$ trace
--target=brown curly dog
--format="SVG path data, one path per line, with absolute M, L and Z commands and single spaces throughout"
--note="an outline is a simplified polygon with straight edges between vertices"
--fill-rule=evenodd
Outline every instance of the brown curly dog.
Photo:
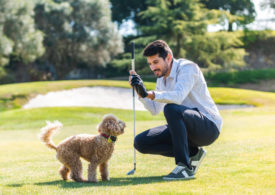
M 51 138 L 54 132 L 55 132 L 63 126 L 60 122 L 56 121 L 53 123 L 47 122 L 47 125 L 41 129 L 40 138 L 46 145 L 48 147 L 56 150 L 57 154 L 57 159 L 63 164 L 59 171 L 61 176 L 62 176 L 63 180 L 67 180 L 69 173 L 72 179 L 77 182 L 97 182 L 96 173 L 97 166 L 98 166 L 101 174 L 102 181 L 109 180 L 108 167 L 108 160 L 110 159 L 114 149 L 114 145 L 117 136 L 124 133 L 125 124 L 123 121 L 119 120 L 112 114 L 104 115 L 102 122 L 98 125 L 98 129 L 99 135 L 95 135 L 81 134 L 69 137 L 63 141 L 57 146 L 52 142 Z M 90 162 L 88 168 L 88 181 L 83 179 L 82 174 L 82 164 L 80 158 L 81 157 L 89 162 Z

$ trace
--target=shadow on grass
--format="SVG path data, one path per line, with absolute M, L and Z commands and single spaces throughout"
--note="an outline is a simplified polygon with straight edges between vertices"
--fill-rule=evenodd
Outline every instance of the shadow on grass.
M 112 177 L 110 181 L 105 181 L 103 182 L 99 180 L 99 182 L 97 183 L 81 183 L 75 182 L 71 180 L 67 181 L 59 180 L 44 182 L 33 183 L 35 184 L 33 185 L 44 186 L 52 186 L 50 185 L 58 186 L 64 188 L 80 188 L 84 187 L 103 186 L 120 186 L 135 185 L 153 183 L 164 182 L 164 179 L 163 181 L 162 176 L 152 176 L 150 177 L 129 177 L 113 178 Z M 9 184 L 8 187 L 21 187 L 26 184 Z
M 90 186 L 118 186 L 135 185 L 151 183 L 163 182 L 163 180 L 161 176 L 153 176 L 151 177 L 131 177 L 115 178 L 111 178 L 110 181 L 103 181 L 105 182 L 100 181 L 97 183 L 79 183 L 71 181 L 62 181 L 62 180 L 47 182 L 43 182 L 35 183 L 35 185 L 42 185 L 40 186 L 47 185 L 60 185 L 60 187 L 67 188 L 78 188 Z
M 8 187 L 21 187 L 25 184 L 7 184 L 9 185 L 5 185 Z

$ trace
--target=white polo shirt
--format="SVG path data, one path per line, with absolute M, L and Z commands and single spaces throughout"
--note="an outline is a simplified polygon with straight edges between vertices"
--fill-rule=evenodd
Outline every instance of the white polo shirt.
M 166 79 L 163 77 L 157 79 L 155 94 L 155 99 L 151 100 L 147 98 L 138 98 L 143 103 L 145 108 L 155 115 L 162 111 L 164 107 L 167 103 L 172 103 L 185 106 L 191 108 L 196 108 L 209 119 L 215 123 L 219 130 L 221 130 L 222 124 L 222 119 L 217 107 L 214 102 L 209 93 L 205 79 L 197 64 L 191 61 L 184 59 L 173 59 L 172 69 L 171 69 L 170 74 Z

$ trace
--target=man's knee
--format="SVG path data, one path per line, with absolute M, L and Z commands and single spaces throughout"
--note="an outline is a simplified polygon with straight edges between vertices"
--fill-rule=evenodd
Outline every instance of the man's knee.
M 143 136 L 142 137 L 140 133 L 139 135 L 136 136 L 134 140 L 134 145 L 135 149 L 141 153 L 146 153 L 146 144 L 144 143 Z
M 166 118 L 172 118 L 174 119 L 178 117 L 179 115 L 180 117 L 180 110 L 179 108 L 180 106 L 176 104 L 166 104 L 164 108 L 164 114 Z

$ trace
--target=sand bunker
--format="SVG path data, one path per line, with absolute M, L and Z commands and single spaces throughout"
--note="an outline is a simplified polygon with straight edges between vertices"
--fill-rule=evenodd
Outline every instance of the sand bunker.
M 79 88 L 68 90 L 58 91 L 54 92 L 50 92 L 44 95 L 39 95 L 32 99 L 26 104 L 22 107 L 25 108 L 50 107 L 69 107 L 73 106 L 92 107 L 102 107 L 124 109 L 132 109 L 133 106 L 132 89 L 123 88 L 107 87 L 82 87 L 84 88 Z M 138 101 L 136 96 L 135 106 L 137 110 L 145 110 L 142 104 Z
M 129 109 L 133 109 L 132 89 L 111 87 L 82 87 L 84 88 L 79 88 L 68 90 L 58 91 L 54 92 L 50 92 L 44 95 L 38 95 L 22 107 L 25 108 L 51 107 L 69 107 L 73 106 L 86 107 L 104 107 L 108 108 Z M 251 107 L 253 106 L 241 105 L 218 105 L 219 110 L 226 109 L 234 109 Z M 136 96 L 135 106 L 137 110 L 145 110 L 143 104 L 138 101 Z

